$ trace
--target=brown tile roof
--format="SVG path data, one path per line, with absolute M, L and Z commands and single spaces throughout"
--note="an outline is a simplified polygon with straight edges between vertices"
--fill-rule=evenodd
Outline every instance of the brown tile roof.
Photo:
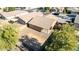
M 54 26 L 57 20 L 58 19 L 51 19 L 44 16 L 40 16 L 38 17 L 32 18 L 34 19 L 30 21 L 29 24 L 31 24 L 45 29 L 50 29 L 50 28 L 53 24 Z
M 26 35 L 30 37 L 31 38 L 36 38 L 38 42 L 42 45 L 44 44 L 44 43 L 50 35 L 51 34 L 47 34 L 45 33 L 39 32 L 30 28 L 26 28 Z
M 17 11 L 5 12 L 0 13 L 2 15 L 5 17 L 13 17 L 18 16 L 24 13 L 29 14 L 27 13 L 29 12 L 25 11 L 15 10 Z
M 27 13 L 29 14 L 19 16 L 19 18 L 20 18 L 27 23 L 29 21 L 33 18 L 36 17 L 44 15 L 40 12 L 30 12 L 32 13 Z
M 32 19 L 32 16 L 28 14 L 28 15 L 19 16 L 19 18 L 26 22 L 26 23 Z

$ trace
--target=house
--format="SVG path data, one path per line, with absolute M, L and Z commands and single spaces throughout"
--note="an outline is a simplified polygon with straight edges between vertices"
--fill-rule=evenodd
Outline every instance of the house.
M 56 16 L 51 16 L 51 14 L 49 18 L 48 16 L 50 15 L 46 16 L 38 16 L 31 18 L 33 19 L 28 22 L 27 23 L 27 27 L 25 31 L 26 35 L 31 39 L 26 40 L 25 45 L 29 46 L 28 47 L 34 50 L 39 50 L 41 48 L 42 49 L 47 41 L 47 40 L 50 36 L 53 31 L 53 29 L 52 29 L 56 23 L 57 22 L 57 18 L 54 17 Z M 32 48 L 32 47 L 33 47 L 34 48 Z
M 59 13 L 63 13 L 64 9 L 64 7 L 57 7 L 59 11 Z
M 75 19 L 74 24 L 75 28 L 79 30 L 79 15 L 77 15 Z
M 29 22 L 28 23 L 28 27 L 40 32 L 43 32 L 48 34 L 52 31 L 51 30 L 54 26 L 57 21 L 57 19 L 51 19 L 44 16 L 40 16 L 38 17 L 32 18 L 34 19 Z
M 67 7 L 67 9 L 70 13 L 75 14 L 79 14 L 79 8 L 77 7 L 72 8 L 74 7 Z
M 11 20 L 12 19 L 22 15 L 29 14 L 27 13 L 29 12 L 25 11 L 15 10 L 17 11 L 5 12 L 0 13 L 0 18 L 3 19 Z
M 32 17 L 41 16 L 43 16 L 43 13 L 41 12 L 32 12 L 30 13 L 29 13 Z
M 26 10 L 30 12 L 32 12 L 37 11 L 37 7 L 25 7 L 24 11 L 25 10 Z
M 15 10 L 22 10 L 26 9 L 26 7 L 15 7 Z

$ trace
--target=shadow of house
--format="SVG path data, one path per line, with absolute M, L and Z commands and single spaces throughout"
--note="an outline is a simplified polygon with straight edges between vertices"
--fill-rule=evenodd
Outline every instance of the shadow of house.
M 27 24 L 22 20 L 20 19 L 15 22 L 22 24 L 23 25 Z
M 22 43 L 22 45 L 30 51 L 40 51 L 41 44 L 36 40 L 38 39 L 32 38 L 24 37 L 20 40 Z
M 50 34 L 50 35 L 41 47 L 42 52 L 43 51 L 46 51 L 45 48 L 46 45 L 50 45 L 48 44 L 51 43 L 52 35 L 53 33 Z

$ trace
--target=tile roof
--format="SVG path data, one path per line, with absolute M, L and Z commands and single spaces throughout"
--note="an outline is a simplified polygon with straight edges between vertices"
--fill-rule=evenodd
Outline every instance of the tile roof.
M 5 12 L 0 13 L 2 15 L 5 17 L 13 17 L 25 14 L 29 14 L 27 13 L 29 12 L 25 11 L 15 10 L 17 11 Z
M 30 21 L 29 24 L 31 24 L 45 29 L 51 29 L 49 28 L 53 25 L 51 24 L 55 25 L 55 24 L 57 20 L 58 19 L 51 19 L 44 16 L 40 16 L 38 17 L 32 18 L 34 19 Z
M 19 16 L 19 18 L 26 22 L 26 23 L 32 19 L 32 16 L 28 14 L 28 15 Z
M 48 38 L 51 34 L 47 34 L 42 32 L 39 32 L 30 28 L 26 28 L 26 35 L 32 38 L 36 38 L 38 42 L 42 45 L 44 44 L 44 43 Z
M 26 22 L 26 23 L 32 19 L 32 18 L 41 16 L 44 15 L 40 12 L 30 12 L 32 13 L 27 13 L 29 14 L 19 16 L 19 18 Z

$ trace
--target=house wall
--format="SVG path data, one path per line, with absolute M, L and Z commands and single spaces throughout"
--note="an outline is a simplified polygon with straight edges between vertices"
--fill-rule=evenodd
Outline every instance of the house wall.
M 44 29 L 31 24 L 27 24 L 28 27 L 38 31 L 41 32 L 41 30 Z

